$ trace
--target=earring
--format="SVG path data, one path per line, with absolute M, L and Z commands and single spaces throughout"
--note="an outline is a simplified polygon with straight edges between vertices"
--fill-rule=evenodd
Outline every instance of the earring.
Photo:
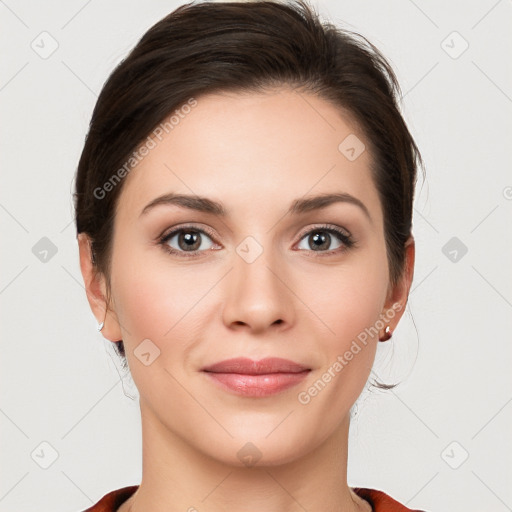
M 98 332 L 102 330 L 104 326 L 104 323 L 106 319 L 106 314 L 107 314 L 105 311 L 105 316 L 103 321 L 102 322 L 98 324 L 97 328 Z
M 379 338 L 379 341 L 384 342 L 388 340 L 392 337 L 392 331 L 389 325 L 387 325 L 384 332 L 384 336 L 381 338 Z

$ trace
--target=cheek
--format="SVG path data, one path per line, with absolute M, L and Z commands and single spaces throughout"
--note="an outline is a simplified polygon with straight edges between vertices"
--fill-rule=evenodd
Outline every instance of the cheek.
M 318 352 L 322 354 L 322 363 L 314 379 L 308 383 L 313 388 L 303 389 L 305 393 L 300 401 L 304 404 L 314 401 L 313 408 L 323 408 L 332 406 L 341 414 L 350 407 L 359 395 L 371 371 L 376 351 L 379 329 L 375 326 L 381 315 L 388 283 L 387 274 L 387 264 L 384 258 L 375 252 L 351 259 L 349 264 L 336 267 L 318 267 L 314 273 L 302 274 L 309 277 L 301 280 L 299 295 L 315 315 L 308 313 L 306 317 L 313 318 L 315 325 L 310 326 L 318 348 Z M 340 419 L 333 417 L 334 422 Z
M 167 411 L 171 416 L 186 407 L 190 407 L 190 399 L 178 383 L 185 381 L 191 364 L 189 355 L 196 344 L 200 344 L 205 332 L 200 329 L 200 319 L 203 312 L 202 296 L 213 286 L 213 279 L 199 280 L 199 276 L 177 271 L 172 272 L 154 265 L 140 270 L 131 265 L 123 267 L 130 270 L 122 273 L 123 266 L 120 265 L 116 290 L 116 309 L 121 327 L 126 355 L 131 375 L 139 391 L 141 399 L 155 411 Z M 173 400 L 171 405 L 167 398 L 172 396 Z M 169 424 L 173 424 L 172 419 L 168 418 Z
M 336 267 L 317 267 L 314 272 L 301 272 L 301 278 L 297 280 L 299 287 L 298 295 L 311 311 L 309 315 L 317 322 L 322 334 L 321 338 L 325 340 L 327 350 L 331 355 L 344 349 L 351 341 L 374 325 L 380 316 L 385 299 L 388 282 L 387 277 L 387 266 L 385 261 L 361 255 L 361 258 L 354 257 L 350 263 Z
M 165 264 L 165 258 L 153 257 L 149 266 L 140 263 L 151 259 L 141 251 L 138 256 L 134 250 L 129 257 L 120 257 L 116 259 L 112 283 L 115 294 L 116 310 L 123 334 L 123 339 L 126 349 L 132 351 L 145 339 L 151 340 L 160 349 L 164 361 L 168 352 L 175 355 L 186 349 L 189 344 L 196 343 L 199 336 L 200 318 L 205 319 L 208 313 L 205 309 L 208 299 L 207 295 L 218 279 L 210 272 L 198 272 L 193 266 L 189 267 Z
M 316 341 L 316 351 L 320 354 L 322 363 L 305 385 L 298 389 L 297 400 L 301 407 L 305 418 L 324 418 L 318 435 L 327 436 L 343 420 L 363 389 L 372 369 L 377 345 L 378 331 L 373 328 L 380 315 L 381 299 L 374 291 L 381 288 L 380 280 L 381 272 L 366 272 L 363 279 L 359 279 L 357 274 L 348 270 L 336 279 L 318 280 L 319 273 L 314 281 L 318 284 L 324 284 L 328 293 L 315 295 L 316 305 L 311 308 L 318 312 L 324 326 L 321 334 L 313 327 L 312 333 Z

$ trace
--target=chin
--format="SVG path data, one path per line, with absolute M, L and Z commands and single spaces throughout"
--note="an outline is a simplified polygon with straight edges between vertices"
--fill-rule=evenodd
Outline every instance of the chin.
M 264 467 L 279 466 L 290 463 L 298 459 L 309 451 L 306 447 L 310 446 L 312 451 L 321 440 L 315 439 L 305 440 L 303 434 L 291 435 L 289 428 L 278 434 L 279 426 L 274 433 L 268 434 L 273 430 L 252 429 L 241 432 L 230 431 L 234 437 L 229 439 L 215 439 L 209 438 L 207 445 L 198 447 L 210 457 L 224 464 L 241 468 Z

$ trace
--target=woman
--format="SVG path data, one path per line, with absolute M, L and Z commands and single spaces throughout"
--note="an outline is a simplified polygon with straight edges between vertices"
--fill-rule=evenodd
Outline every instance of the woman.
M 414 241 L 411 231 L 414 188 L 421 157 L 396 104 L 400 86 L 384 57 L 362 37 L 321 22 L 307 3 L 270 2 L 186 4 L 151 28 L 107 80 L 96 105 L 77 172 L 75 200 L 80 263 L 89 302 L 104 337 L 115 343 L 139 390 L 143 441 L 142 484 L 111 491 L 88 511 L 152 512 L 193 511 L 403 511 L 410 510 L 380 490 L 347 486 L 347 458 L 350 409 L 368 381 L 378 342 L 388 340 L 403 314 L 414 272 Z

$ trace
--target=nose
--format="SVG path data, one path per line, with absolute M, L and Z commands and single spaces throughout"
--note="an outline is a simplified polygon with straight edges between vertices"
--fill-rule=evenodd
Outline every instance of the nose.
M 223 313 L 224 324 L 231 329 L 246 330 L 255 334 L 270 329 L 281 331 L 287 329 L 294 321 L 295 308 L 294 303 L 294 295 L 287 282 L 286 273 L 282 264 L 278 265 L 270 250 L 264 250 L 255 261 L 249 262 L 238 254 L 234 254 L 233 263 L 233 268 L 226 277 L 225 297 Z

